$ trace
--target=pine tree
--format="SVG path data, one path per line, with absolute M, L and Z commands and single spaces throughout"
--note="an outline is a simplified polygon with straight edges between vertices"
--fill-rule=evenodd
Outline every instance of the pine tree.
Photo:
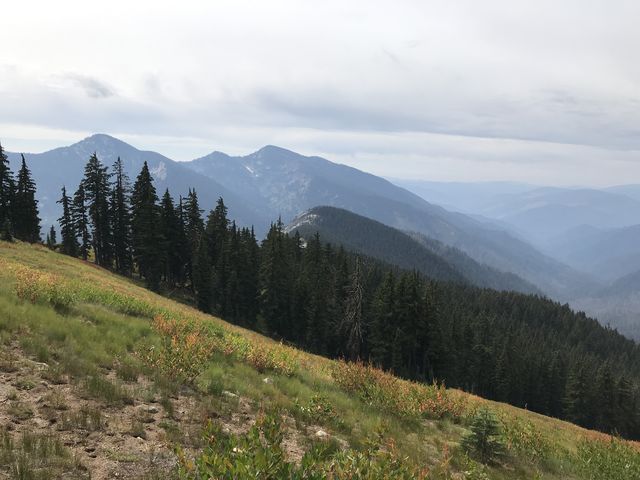
M 204 230 L 204 223 L 202 217 L 202 210 L 200 209 L 196 191 L 189 189 L 187 198 L 181 204 L 182 215 L 184 224 L 184 229 L 187 246 L 187 252 L 185 256 L 187 260 L 186 265 L 186 269 L 189 280 L 193 283 L 193 275 L 192 264 L 199 245 L 199 239 Z
M 106 267 L 111 267 L 113 258 L 111 228 L 109 214 L 109 175 L 107 171 L 107 167 L 102 164 L 95 153 L 90 158 L 85 167 L 84 177 L 82 181 L 92 232 L 92 244 L 95 257 L 95 262 L 99 265 Z
M 83 183 L 81 183 L 74 195 L 71 213 L 73 224 L 73 229 L 79 240 L 78 254 L 85 262 L 88 258 L 91 247 L 91 235 L 89 229 L 89 218 L 84 187 Z
M 378 289 L 373 300 L 371 329 L 370 338 L 370 352 L 372 361 L 383 368 L 389 368 L 391 365 L 391 353 L 392 343 L 395 337 L 394 320 L 394 316 L 396 308 L 396 300 L 395 296 L 396 288 L 396 283 L 394 273 L 389 271 L 384 281 Z
M 131 215 L 129 201 L 129 180 L 124 170 L 123 163 L 119 156 L 113 166 L 114 183 L 111 191 L 110 210 L 110 215 L 113 244 L 113 254 L 116 271 L 124 275 L 131 275 L 133 267 L 133 262 L 131 250 Z
M 213 302 L 213 287 L 212 266 L 209 254 L 209 248 L 206 236 L 201 235 L 193 262 L 193 286 L 197 305 L 199 309 L 207 313 L 211 313 Z
M 209 256 L 215 271 L 213 282 L 213 294 L 215 301 L 215 310 L 221 315 L 228 316 L 229 310 L 227 295 L 230 288 L 231 267 L 229 261 L 230 236 L 229 229 L 229 221 L 227 217 L 227 209 L 222 198 L 219 198 L 215 207 L 209 214 L 205 230 L 209 247 Z
M 72 256 L 77 256 L 79 247 L 77 239 L 75 227 L 72 215 L 72 200 L 67 194 L 65 186 L 62 186 L 62 198 L 56 202 L 62 206 L 62 216 L 57 220 L 60 226 L 61 238 L 61 253 Z
M 133 256 L 141 277 L 145 278 L 148 287 L 153 290 L 159 290 L 164 261 L 162 257 L 164 240 L 161 235 L 160 228 L 160 210 L 157 204 L 158 199 L 151 175 L 146 161 L 141 171 L 137 178 L 133 188 L 131 200 L 132 210 L 132 236 Z
M 56 231 L 53 225 L 52 225 L 48 234 L 47 235 L 46 240 L 46 244 L 49 249 L 54 250 L 57 244 L 57 238 Z
M 13 199 L 15 191 L 15 184 L 12 172 L 11 172 L 8 159 L 0 143 L 0 233 L 4 238 L 12 238 L 12 229 L 11 224 L 12 218 L 11 211 Z
M 492 463 L 505 453 L 504 445 L 501 440 L 501 433 L 498 421 L 492 413 L 486 408 L 480 408 L 472 421 L 470 428 L 472 432 L 462 439 L 461 446 L 463 449 L 472 455 L 477 457 L 482 463 L 488 464 Z
M 290 254 L 286 244 L 287 240 L 281 218 L 277 223 L 272 225 L 262 246 L 262 256 L 260 274 L 260 314 L 262 318 L 262 323 L 269 333 L 278 337 L 283 337 L 290 333 L 290 301 L 292 292 Z
M 175 285 L 184 282 L 184 271 L 185 257 L 187 248 L 183 225 L 180 216 L 180 212 L 176 211 L 172 197 L 167 189 L 162 198 L 160 206 L 160 228 L 162 236 L 164 240 L 164 252 L 163 256 L 164 260 L 164 275 L 166 280 L 169 285 Z
M 35 243 L 40 241 L 40 229 L 38 213 L 38 202 L 35 197 L 36 191 L 36 187 L 26 163 L 24 155 L 22 155 L 22 162 L 21 167 L 18 173 L 14 197 L 12 205 L 12 224 L 15 237 L 26 242 Z

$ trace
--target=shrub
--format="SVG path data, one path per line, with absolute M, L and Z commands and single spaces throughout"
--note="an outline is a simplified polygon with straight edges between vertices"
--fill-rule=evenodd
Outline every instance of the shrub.
M 299 465 L 287 461 L 282 445 L 284 437 L 281 421 L 276 415 L 260 416 L 257 422 L 244 437 L 223 434 L 220 426 L 210 423 L 205 431 L 205 448 L 193 461 L 178 448 L 179 474 L 181 479 L 191 479 L 214 478 L 218 480 L 228 479 L 251 478 L 258 480 L 285 479 L 295 480 L 348 479 L 376 480 L 381 479 L 409 480 L 426 478 L 426 470 L 416 470 L 408 466 L 406 460 L 398 456 L 394 444 L 390 442 L 383 444 L 376 442 L 363 451 L 346 450 L 338 451 L 335 445 L 330 442 L 322 442 L 306 453 Z
M 162 315 L 156 315 L 153 321 L 153 329 L 160 334 L 161 343 L 159 347 L 152 346 L 145 349 L 139 354 L 143 361 L 150 367 L 158 370 L 171 379 L 186 383 L 192 384 L 204 369 L 212 353 L 211 345 L 207 340 L 202 329 L 194 322 L 190 322 L 168 318 Z
M 475 457 L 484 464 L 489 464 L 495 462 L 504 452 L 504 446 L 501 440 L 501 433 L 499 424 L 495 416 L 487 408 L 480 408 L 472 421 L 470 434 L 464 437 L 461 443 L 462 448 L 469 454 Z
M 340 424 L 341 422 L 335 409 L 327 397 L 320 395 L 313 395 L 309 402 L 306 405 L 298 403 L 296 398 L 296 403 L 297 409 L 307 418 L 315 422 L 324 422 L 331 421 Z
M 534 425 L 530 420 L 525 420 L 504 414 L 501 419 L 506 448 L 510 451 L 517 453 L 519 457 L 525 457 L 531 462 L 538 462 L 548 459 L 553 451 L 557 451 L 560 447 L 556 445 L 553 448 L 550 442 Z
M 76 301 L 74 289 L 69 287 L 61 278 L 55 275 L 43 272 L 27 267 L 21 267 L 16 268 L 15 273 L 16 277 L 15 290 L 18 297 L 33 303 L 39 302 L 48 303 L 57 308 L 67 308 Z
M 583 439 L 578 446 L 577 456 L 580 473 L 583 478 L 590 480 L 637 480 L 640 476 L 640 452 L 630 444 L 614 437 L 609 438 Z
M 447 416 L 455 420 L 460 420 L 464 415 L 466 408 L 466 401 L 463 396 L 450 394 L 441 384 L 428 385 L 399 379 L 393 375 L 376 368 L 371 365 L 360 362 L 334 362 L 331 371 L 332 376 L 338 385 L 348 392 L 357 394 L 361 400 L 368 404 L 399 415 L 435 418 L 442 418 Z

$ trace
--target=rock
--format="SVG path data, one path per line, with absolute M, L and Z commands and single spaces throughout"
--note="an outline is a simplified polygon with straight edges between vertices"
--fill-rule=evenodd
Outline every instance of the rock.
M 273 380 L 271 378 L 267 377 L 263 379 L 263 383 L 268 384 L 273 384 Z
M 329 434 L 323 430 L 321 429 L 317 431 L 316 430 L 315 435 L 318 439 L 319 438 L 323 439 L 329 437 Z
M 228 398 L 238 398 L 238 395 L 235 394 L 226 390 L 222 392 L 222 395 Z
M 159 411 L 157 407 L 153 406 L 150 406 L 146 408 L 146 412 L 151 414 L 155 414 Z

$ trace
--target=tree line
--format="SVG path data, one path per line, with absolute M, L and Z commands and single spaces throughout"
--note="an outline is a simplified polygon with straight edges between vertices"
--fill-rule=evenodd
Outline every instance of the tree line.
M 490 398 L 575 422 L 580 425 L 640 439 L 639 407 L 640 351 L 638 345 L 580 313 L 542 297 L 431 280 L 417 272 L 400 269 L 369 257 L 355 255 L 322 240 L 318 234 L 303 239 L 297 232 L 287 232 L 281 220 L 274 222 L 263 240 L 259 242 L 252 228 L 240 227 L 228 218 L 228 210 L 222 198 L 205 217 L 194 189 L 175 199 L 168 190 L 159 198 L 146 162 L 132 185 L 119 158 L 111 168 L 105 167 L 94 153 L 88 160 L 82 180 L 72 195 L 62 186 L 58 244 L 54 227 L 49 234 L 49 245 L 68 255 L 92 261 L 121 275 L 141 277 L 150 289 L 167 292 L 178 291 L 204 311 L 328 357 L 366 360 L 406 378 L 429 382 L 436 381 Z M 11 174 L 4 154 L 0 163 L 0 225 L 7 225 L 11 236 L 27 241 L 39 241 L 35 186 L 24 161 L 16 178 Z

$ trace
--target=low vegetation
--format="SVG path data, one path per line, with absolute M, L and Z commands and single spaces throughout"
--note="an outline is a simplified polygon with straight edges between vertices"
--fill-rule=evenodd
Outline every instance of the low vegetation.
M 333 361 L 311 355 L 149 292 L 136 284 L 81 261 L 53 253 L 42 247 L 2 242 L 0 248 L 0 371 L 11 387 L 1 391 L 2 463 L 0 474 L 14 478 L 112 478 L 117 472 L 121 478 L 336 478 L 523 479 L 638 478 L 640 456 L 637 444 L 586 430 L 564 422 L 440 386 L 404 381 L 367 363 Z

